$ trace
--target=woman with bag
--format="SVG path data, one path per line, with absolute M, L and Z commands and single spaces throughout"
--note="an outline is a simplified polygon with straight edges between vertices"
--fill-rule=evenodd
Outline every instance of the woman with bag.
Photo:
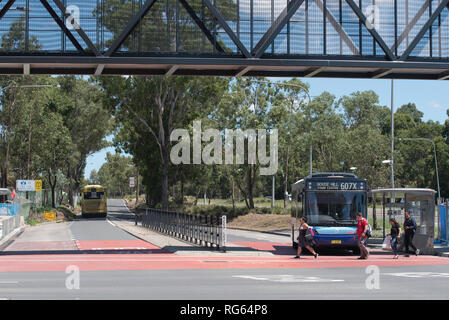
M 301 226 L 300 224 L 299 230 L 297 255 L 293 258 L 298 259 L 299 259 L 303 247 L 307 248 L 310 252 L 314 255 L 315 259 L 319 256 L 318 255 L 311 246 L 311 240 L 307 240 L 306 236 L 307 230 L 308 232 L 309 227 L 307 223 L 307 218 L 305 217 L 301 217 L 300 220 Z
M 391 247 L 393 251 L 394 255 L 393 259 L 398 259 L 398 252 L 397 250 L 398 240 L 400 236 L 401 232 L 400 224 L 393 218 L 390 218 L 391 230 L 390 229 L 391 243 Z

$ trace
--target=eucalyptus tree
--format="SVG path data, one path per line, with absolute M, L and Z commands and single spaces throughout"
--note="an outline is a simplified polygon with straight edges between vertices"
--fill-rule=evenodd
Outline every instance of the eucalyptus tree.
M 276 91 L 270 84 L 264 81 L 256 81 L 252 78 L 236 78 L 231 81 L 229 90 L 220 102 L 217 112 L 212 115 L 221 126 L 222 130 L 228 129 L 245 131 L 261 129 L 270 133 L 273 128 L 273 122 L 269 121 L 269 115 L 273 102 L 273 98 Z M 256 158 L 253 164 L 245 160 L 243 164 L 239 164 L 234 161 L 232 173 L 235 183 L 244 197 L 245 202 L 248 209 L 254 209 L 254 194 L 256 183 L 259 177 L 260 161 Z M 244 139 L 248 142 L 250 138 L 248 134 Z M 246 156 L 249 161 L 249 151 Z
M 66 166 L 64 172 L 68 179 L 70 185 L 69 192 L 69 200 L 71 205 L 74 206 L 74 194 L 78 193 L 79 189 L 86 165 L 86 160 L 90 155 L 108 145 L 105 138 L 111 131 L 111 118 L 109 112 L 103 105 L 103 94 L 99 86 L 92 82 L 79 77 L 71 76 L 58 77 L 60 87 L 59 94 L 62 96 L 65 102 L 59 111 L 63 117 L 64 124 L 67 128 L 71 139 L 73 148 L 66 159 Z
M 125 194 L 129 193 L 129 178 L 135 175 L 136 170 L 131 158 L 132 157 L 124 156 L 118 153 L 112 154 L 108 152 L 106 155 L 106 161 L 101 167 L 98 172 L 98 180 L 101 185 L 106 188 L 110 196 L 119 196 L 123 197 Z
M 133 145 L 151 144 L 155 145 L 159 159 L 161 183 L 161 199 L 163 208 L 168 208 L 169 190 L 169 180 L 171 137 L 173 130 L 188 127 L 195 120 L 209 114 L 210 110 L 216 107 L 227 88 L 227 80 L 222 78 L 176 77 L 147 76 L 134 76 L 129 78 L 118 77 L 101 77 L 100 82 L 106 94 L 105 102 L 115 118 L 117 132 L 126 131 L 120 136 L 124 139 L 121 144 L 129 147 Z M 133 147 L 128 149 L 133 156 L 139 157 L 139 167 L 148 163 L 145 159 L 147 155 L 141 154 Z M 156 165 L 146 169 L 151 171 L 158 166 L 153 162 Z M 129 139 L 138 139 L 137 143 Z M 144 184 L 150 182 L 144 178 Z

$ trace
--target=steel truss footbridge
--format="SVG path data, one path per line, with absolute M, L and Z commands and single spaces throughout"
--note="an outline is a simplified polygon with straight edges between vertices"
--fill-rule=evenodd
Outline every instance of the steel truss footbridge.
M 71 74 L 94 75 L 200 75 L 238 76 L 321 77 L 422 79 L 449 80 L 449 0 L 0 0 L 0 74 Z

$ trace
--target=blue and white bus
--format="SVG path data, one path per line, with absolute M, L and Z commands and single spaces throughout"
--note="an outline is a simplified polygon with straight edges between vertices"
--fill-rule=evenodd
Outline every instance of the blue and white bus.
M 356 254 L 358 253 L 357 239 L 353 240 L 357 227 L 356 213 L 361 212 L 363 217 L 367 218 L 367 185 L 365 179 L 359 179 L 355 174 L 349 173 L 324 172 L 322 173 L 314 173 L 292 185 L 292 193 L 297 205 L 300 200 L 302 204 L 302 216 L 307 217 L 308 225 L 313 228 L 314 236 L 315 248 L 319 250 L 321 248 L 343 248 L 351 250 Z M 293 247 L 297 249 L 297 238 L 298 232 L 297 228 L 292 227 L 292 235 Z M 297 207 L 296 214 L 296 222 L 300 218 Z

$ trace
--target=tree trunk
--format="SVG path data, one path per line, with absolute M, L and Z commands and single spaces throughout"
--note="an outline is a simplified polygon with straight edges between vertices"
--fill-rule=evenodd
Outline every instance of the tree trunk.
M 52 182 L 52 176 L 53 175 L 49 174 L 49 182 L 51 190 L 52 206 L 52 208 L 56 208 L 56 191 L 55 193 L 56 186 L 57 178 L 58 177 L 54 176 L 54 180 Z
M 287 149 L 286 160 L 285 171 L 284 188 L 284 209 L 287 208 L 287 203 L 288 185 L 288 167 L 289 155 L 289 151 L 290 147 L 288 145 Z
M 181 195 L 181 205 L 185 204 L 184 203 L 184 178 L 182 174 L 181 179 L 181 191 L 180 189 Z
M 68 172 L 67 176 L 69 183 L 68 197 L 69 203 L 72 207 L 74 207 L 73 202 L 74 202 L 73 193 L 73 181 L 71 172 L 70 167 L 69 165 L 68 168 Z
M 136 206 L 138 205 L 139 189 L 139 169 L 137 166 L 136 170 L 137 168 L 136 181 Z
M 233 210 L 235 210 L 235 190 L 234 181 L 234 177 L 232 177 L 232 202 Z
M 32 113 L 33 115 L 32 111 L 30 114 L 30 118 L 28 132 L 28 150 L 27 169 L 27 178 L 30 179 L 31 179 L 31 174 L 30 170 L 31 164 L 31 147 L 32 129 Z
M 163 162 L 162 175 L 162 207 L 164 210 L 168 210 L 168 167 L 168 163 L 165 158 Z
M 253 171 L 255 171 L 255 169 L 254 165 L 250 165 L 250 166 L 247 177 L 248 198 L 249 204 L 249 209 L 253 209 L 255 208 L 254 203 L 253 194 L 254 190 L 254 180 Z

